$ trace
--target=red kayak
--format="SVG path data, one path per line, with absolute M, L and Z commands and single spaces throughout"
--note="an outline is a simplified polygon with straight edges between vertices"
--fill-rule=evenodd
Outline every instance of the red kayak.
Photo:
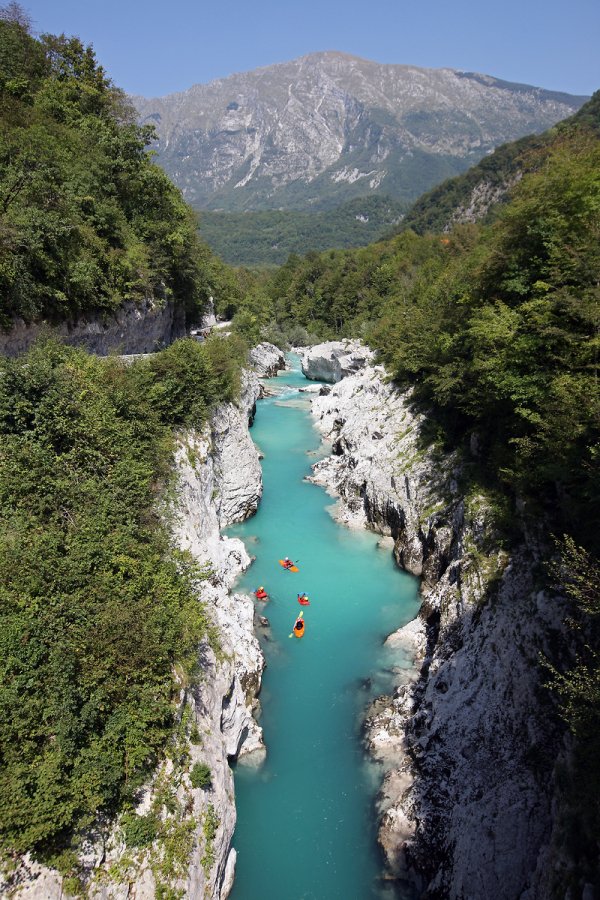
M 298 595 L 297 599 L 298 599 L 299 604 L 300 604 L 304 606 L 310 605 L 310 602 L 307 595 Z

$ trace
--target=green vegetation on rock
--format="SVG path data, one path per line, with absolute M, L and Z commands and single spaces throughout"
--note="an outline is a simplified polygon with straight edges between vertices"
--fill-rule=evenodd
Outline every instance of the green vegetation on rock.
M 193 788 L 205 788 L 210 786 L 212 778 L 210 767 L 205 763 L 196 762 L 193 766 L 190 773 L 190 779 Z
M 213 404 L 235 397 L 242 344 L 221 339 L 201 344 L 182 340 L 167 350 L 129 366 L 116 359 L 101 359 L 49 342 L 17 360 L 0 360 L 0 840 L 2 847 L 20 851 L 33 849 L 51 859 L 75 829 L 91 824 L 99 811 L 114 812 L 139 786 L 154 767 L 174 726 L 175 666 L 183 679 L 195 678 L 198 640 L 213 633 L 193 586 L 204 575 L 190 559 L 171 548 L 167 530 L 156 509 L 169 482 L 175 428 L 202 427 Z M 130 820 L 130 841 L 146 840 L 136 820 Z

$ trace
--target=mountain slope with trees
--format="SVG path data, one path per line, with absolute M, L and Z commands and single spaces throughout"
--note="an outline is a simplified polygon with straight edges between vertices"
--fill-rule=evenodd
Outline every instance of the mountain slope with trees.
M 162 98 L 132 97 L 141 121 L 156 126 L 158 159 L 195 208 L 230 211 L 269 209 L 327 210 L 360 196 L 382 194 L 403 202 L 415 199 L 427 188 L 479 160 L 499 144 L 546 128 L 575 111 L 588 99 L 502 81 L 489 76 L 446 69 L 427 69 L 404 65 L 384 65 L 337 52 L 322 52 L 211 82 Z
M 455 224 L 491 219 L 497 212 L 497 205 L 508 200 L 510 190 L 523 173 L 535 169 L 544 157 L 544 150 L 549 149 L 562 137 L 566 137 L 581 127 L 600 132 L 600 95 L 596 94 L 577 113 L 540 135 L 530 135 L 512 143 L 503 145 L 470 169 L 464 174 L 448 180 L 422 195 L 410 208 L 402 221 L 401 230 L 411 229 L 420 235 L 428 231 L 439 232 L 448 230 Z
M 379 238 L 386 229 L 360 228 L 347 217 L 348 204 L 366 207 L 381 197 L 403 209 L 434 185 L 462 172 L 502 143 L 530 133 L 537 133 L 577 110 L 586 99 L 461 71 L 381 64 L 336 52 L 326 52 L 224 78 L 163 98 L 132 97 L 142 123 L 154 125 L 158 134 L 157 159 L 201 216 L 201 232 L 214 250 L 230 263 L 249 265 L 284 262 L 284 253 L 363 245 Z
M 151 139 L 151 129 L 139 126 L 123 92 L 114 86 L 92 52 L 76 38 L 46 35 L 37 40 L 29 32 L 27 17 L 16 4 L 9 5 L 0 20 L 0 327 L 9 328 L 13 317 L 61 321 L 91 311 L 108 314 L 125 301 L 150 300 L 184 306 L 192 318 L 205 303 L 222 268 L 197 237 L 195 217 L 163 171 L 153 163 L 145 149 Z

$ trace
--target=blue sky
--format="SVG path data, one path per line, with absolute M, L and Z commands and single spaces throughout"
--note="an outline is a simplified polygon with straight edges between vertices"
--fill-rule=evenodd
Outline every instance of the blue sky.
M 153 97 L 183 90 L 194 84 L 286 60 L 319 50 L 339 50 L 384 63 L 404 63 L 427 67 L 451 67 L 577 94 L 589 94 L 600 87 L 600 0 L 504 0 L 492 3 L 485 0 L 339 0 L 183 0 L 33 0 L 19 0 L 32 19 L 35 31 L 78 35 L 85 43 L 90 43 L 114 82 L 130 93 Z

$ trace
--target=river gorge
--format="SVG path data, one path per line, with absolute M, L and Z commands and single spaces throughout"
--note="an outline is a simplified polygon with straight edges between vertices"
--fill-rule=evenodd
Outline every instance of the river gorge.
M 402 651 L 382 648 L 386 635 L 416 615 L 418 581 L 399 571 L 392 557 L 392 543 L 364 530 L 349 529 L 337 524 L 327 510 L 333 501 L 321 489 L 306 481 L 311 462 L 324 455 L 319 435 L 311 423 L 307 382 L 294 359 L 294 368 L 267 382 L 267 390 L 275 394 L 260 401 L 252 435 L 264 457 L 262 461 L 264 489 L 257 515 L 228 532 L 242 538 L 255 560 L 236 589 L 249 591 L 264 584 L 270 600 L 256 602 L 258 614 L 268 618 L 269 626 L 259 626 L 267 663 L 261 696 L 267 757 L 259 770 L 238 764 L 235 778 L 238 818 L 234 842 L 237 852 L 236 879 L 232 896 L 241 900 L 384 896 L 373 819 L 374 794 L 380 774 L 365 758 L 361 740 L 361 723 L 369 699 L 391 688 L 392 669 L 408 664 Z M 296 595 L 306 591 L 311 605 L 304 607 L 305 637 L 301 640 L 287 638 L 300 609 Z M 277 561 L 287 555 L 298 563 L 298 573 L 286 572 Z
M 174 489 L 162 504 L 176 546 L 209 567 L 197 590 L 218 631 L 218 647 L 208 639 L 198 648 L 202 674 L 196 685 L 181 686 L 174 745 L 141 796 L 136 811 L 142 817 L 166 785 L 172 800 L 162 809 L 168 841 L 131 853 L 116 822 L 106 821 L 82 836 L 81 864 L 91 900 L 152 900 L 160 878 L 178 896 L 247 899 L 278 898 L 499 897 L 545 900 L 552 866 L 561 865 L 560 824 L 552 817 L 558 770 L 569 752 L 536 663 L 564 638 L 565 603 L 537 587 L 536 571 L 543 548 L 541 532 L 533 529 L 508 550 L 502 541 L 489 495 L 464 483 L 462 458 L 442 451 L 430 434 L 426 412 L 415 407 L 410 392 L 398 392 L 367 348 L 355 341 L 310 347 L 283 373 L 283 354 L 265 343 L 251 352 L 239 402 L 219 405 L 203 432 L 180 432 L 174 464 Z M 62 900 L 61 875 L 26 856 L 2 887 L 26 900 Z M 309 595 L 304 639 L 290 638 L 301 591 Z M 190 774 L 196 764 L 209 767 L 210 786 L 194 786 Z M 300 571 L 286 572 L 277 561 L 289 555 Z M 270 599 L 257 602 L 251 593 L 264 584 Z

